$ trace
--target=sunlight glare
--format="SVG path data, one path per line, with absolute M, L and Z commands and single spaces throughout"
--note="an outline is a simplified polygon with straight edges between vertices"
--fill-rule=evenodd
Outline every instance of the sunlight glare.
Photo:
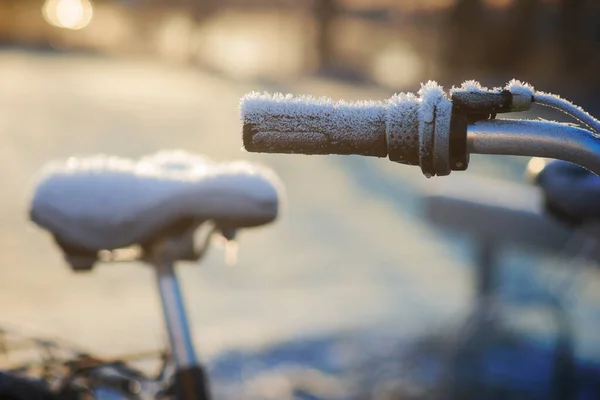
M 544 158 L 538 157 L 533 157 L 528 163 L 525 172 L 525 180 L 531 183 L 535 182 L 538 175 L 546 166 L 548 162 L 548 160 Z
M 93 15 L 93 8 L 90 0 L 46 0 L 42 8 L 42 14 L 47 23 L 56 27 L 74 30 L 78 30 L 88 26 L 92 19 Z

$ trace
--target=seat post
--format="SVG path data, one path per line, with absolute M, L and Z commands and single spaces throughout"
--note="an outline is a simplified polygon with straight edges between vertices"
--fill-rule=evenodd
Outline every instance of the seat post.
M 184 368 L 196 365 L 197 362 L 186 312 L 179 283 L 172 263 L 165 262 L 156 266 L 156 275 L 158 287 L 160 294 L 166 326 L 169 335 L 169 339 L 174 360 L 178 368 Z
M 197 360 L 179 282 L 174 269 L 174 264 L 170 261 L 163 260 L 154 264 L 156 272 L 157 283 L 160 294 L 165 322 L 169 337 L 171 352 L 177 369 L 175 377 L 175 392 L 177 400 L 210 400 L 209 390 L 205 373 Z

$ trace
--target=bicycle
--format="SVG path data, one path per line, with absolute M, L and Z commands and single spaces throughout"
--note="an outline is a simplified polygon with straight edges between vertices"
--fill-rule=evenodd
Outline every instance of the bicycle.
M 120 178 L 147 180 L 149 187 L 158 188 L 155 172 L 166 172 L 170 179 L 190 167 L 204 177 L 210 169 L 205 160 L 180 154 L 174 161 L 163 155 L 146 158 L 138 170 L 134 161 L 100 156 L 88 161 L 74 159 L 48 169 L 46 177 L 59 176 L 57 182 L 46 187 L 49 198 L 38 204 L 34 199 L 31 215 L 32 220 L 52 233 L 67 262 L 76 271 L 91 271 L 97 262 L 143 261 L 156 269 L 172 354 L 163 355 L 164 367 L 155 377 L 140 374 L 123 363 L 98 360 L 84 354 L 76 356 L 75 362 L 56 362 L 60 370 L 44 380 L 57 382 L 57 392 L 79 398 L 107 393 L 112 397 L 141 398 L 144 394 L 159 398 L 173 396 L 178 399 L 203 399 L 211 397 L 204 371 L 195 358 L 180 291 L 173 268 L 175 261 L 198 261 L 208 247 L 208 239 L 215 233 L 231 239 L 237 229 L 262 225 L 273 221 L 278 213 L 279 185 L 250 168 L 233 169 L 241 174 L 223 174 L 237 182 L 253 182 L 261 185 L 263 195 L 253 199 L 260 205 L 249 210 L 246 196 L 233 196 L 241 202 L 225 205 L 217 200 L 210 212 L 190 212 L 192 192 L 178 192 L 171 188 L 163 192 L 165 203 L 146 208 L 126 196 L 114 202 L 122 208 L 118 218 L 99 207 L 74 207 L 71 194 L 75 191 L 94 198 L 100 184 L 113 188 L 130 188 Z M 469 81 L 447 98 L 440 87 L 431 82 L 424 86 L 419 97 L 407 94 L 399 95 L 387 103 L 346 104 L 323 101 L 315 103 L 305 98 L 250 95 L 242 104 L 244 146 L 250 151 L 316 154 L 353 154 L 386 157 L 401 163 L 420 166 L 426 176 L 444 176 L 467 168 L 470 153 L 548 156 L 575 161 L 582 154 L 582 164 L 598 173 L 600 169 L 600 148 L 597 143 L 598 122 L 581 110 L 553 98 L 535 97 L 531 87 L 515 82 L 503 90 L 489 90 Z M 585 122 L 591 130 L 543 121 L 500 121 L 495 119 L 497 113 L 528 109 L 534 99 L 550 105 L 559 105 Z M 183 182 L 173 178 L 182 189 L 194 186 L 194 180 Z M 212 225 L 201 239 L 196 235 L 205 224 Z M 137 245 L 137 252 L 123 250 L 127 245 Z M 202 193 L 212 193 L 221 185 L 216 185 Z M 223 175 L 215 174 L 215 183 L 222 179 Z M 66 192 L 56 191 L 56 187 L 71 189 Z M 235 185 L 225 186 L 233 190 Z
M 596 175 L 600 174 L 600 122 L 582 109 L 557 96 L 537 91 L 528 84 L 513 80 L 503 88 L 488 89 L 473 81 L 468 81 L 446 94 L 436 82 L 431 81 L 421 86 L 418 96 L 408 93 L 398 94 L 386 101 L 349 103 L 332 101 L 326 98 L 315 99 L 308 96 L 250 93 L 241 100 L 242 139 L 245 149 L 250 152 L 315 155 L 355 155 L 387 158 L 391 161 L 420 167 L 425 177 L 447 176 L 453 171 L 465 171 L 469 165 L 469 154 L 509 155 L 551 158 L 578 164 Z M 537 180 L 543 190 L 547 214 L 577 223 L 596 218 L 597 211 L 590 202 L 584 208 L 581 201 L 571 201 L 568 195 L 550 180 Z M 479 300 L 482 307 L 472 315 L 472 322 L 477 325 L 495 310 L 488 297 L 493 297 L 491 266 L 494 257 L 483 236 L 480 255 Z M 497 119 L 499 113 L 528 111 L 535 103 L 561 111 L 577 120 L 581 126 L 547 121 Z M 556 363 L 570 374 L 573 355 L 570 323 L 556 302 L 554 315 L 561 335 Z M 451 207 L 446 223 L 454 230 L 469 214 L 469 207 L 464 205 Z M 494 232 L 493 221 L 499 222 L 507 213 L 496 210 L 492 223 L 479 224 L 477 228 L 492 237 L 502 235 Z M 559 378 L 556 394 L 570 399 L 573 394 L 572 380 L 563 384 Z M 546 224 L 551 230 L 550 235 L 555 239 L 569 237 L 568 228 Z M 455 196 L 464 203 L 469 196 L 465 186 L 457 185 Z M 530 217 L 519 226 L 525 227 L 532 220 L 531 214 L 515 211 L 513 219 Z M 435 215 L 440 204 L 429 201 L 429 215 Z M 471 201 L 471 208 L 481 207 L 481 202 Z M 518 237 L 533 233 L 530 228 Z M 454 392 L 460 399 L 467 393 Z M 543 172 L 542 167 L 532 175 Z
M 50 164 L 43 170 L 31 203 L 30 217 L 33 222 L 50 233 L 72 270 L 79 273 L 92 271 L 98 264 L 141 261 L 155 270 L 169 342 L 169 351 L 159 355 L 162 364 L 156 376 L 149 376 L 127 364 L 127 358 L 119 360 L 103 360 L 76 350 L 66 357 L 59 357 L 51 351 L 59 346 L 50 342 L 37 341 L 48 355 L 40 365 L 25 364 L 8 369 L 16 377 L 36 367 L 42 370 L 40 391 L 48 396 L 55 395 L 70 399 L 101 398 L 141 399 L 154 398 L 171 398 L 179 400 L 203 400 L 212 398 L 204 367 L 197 360 L 183 299 L 174 266 L 181 262 L 199 262 L 210 246 L 211 239 L 218 235 L 232 242 L 239 230 L 262 226 L 273 222 L 277 218 L 283 193 L 283 186 L 273 171 L 259 165 L 241 161 L 217 163 L 201 156 L 179 151 L 162 151 L 137 161 L 102 155 L 85 158 L 71 158 L 63 162 Z M 129 359 L 145 357 L 138 355 Z

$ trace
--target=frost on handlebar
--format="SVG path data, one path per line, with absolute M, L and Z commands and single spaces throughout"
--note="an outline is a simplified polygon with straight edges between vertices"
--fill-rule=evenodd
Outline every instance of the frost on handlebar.
M 280 153 L 361 155 L 365 156 L 388 157 L 392 161 L 410 165 L 418 165 L 427 177 L 449 175 L 454 170 L 463 170 L 467 168 L 472 148 L 466 139 L 473 124 L 492 123 L 498 113 L 525 111 L 535 102 L 557 108 L 576 118 L 597 133 L 600 128 L 600 123 L 583 110 L 560 98 L 537 91 L 528 84 L 513 80 L 503 88 L 490 89 L 483 87 L 476 81 L 467 81 L 457 88 L 453 87 L 447 95 L 441 86 L 432 81 L 422 85 L 417 95 L 406 93 L 397 94 L 385 101 L 349 102 L 303 96 L 251 93 L 241 100 L 241 115 L 243 123 L 243 143 L 246 150 L 252 152 Z

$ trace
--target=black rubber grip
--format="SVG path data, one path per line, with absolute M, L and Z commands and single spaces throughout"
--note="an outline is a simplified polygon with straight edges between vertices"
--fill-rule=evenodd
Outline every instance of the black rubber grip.
M 248 152 L 292 154 L 323 155 L 331 154 L 388 157 L 392 161 L 410 165 L 420 165 L 426 176 L 447 175 L 452 170 L 465 169 L 468 161 L 466 154 L 466 124 L 454 123 L 454 137 L 450 137 L 453 109 L 451 102 L 435 82 L 429 82 L 420 92 L 420 98 L 412 94 L 401 93 L 393 96 L 386 102 L 365 102 L 347 103 L 309 97 L 277 94 L 273 95 L 252 93 L 242 99 L 240 108 L 243 125 L 243 145 Z M 451 147 L 454 153 L 454 165 L 450 164 Z
M 369 123 L 364 123 L 359 127 L 337 122 L 335 118 L 308 116 L 304 117 L 295 115 L 290 116 L 272 115 L 259 122 L 243 122 L 243 144 L 245 149 L 251 152 L 297 154 L 320 155 L 333 154 L 348 155 L 352 154 L 357 155 L 381 157 L 387 157 L 385 121 L 384 116 Z

